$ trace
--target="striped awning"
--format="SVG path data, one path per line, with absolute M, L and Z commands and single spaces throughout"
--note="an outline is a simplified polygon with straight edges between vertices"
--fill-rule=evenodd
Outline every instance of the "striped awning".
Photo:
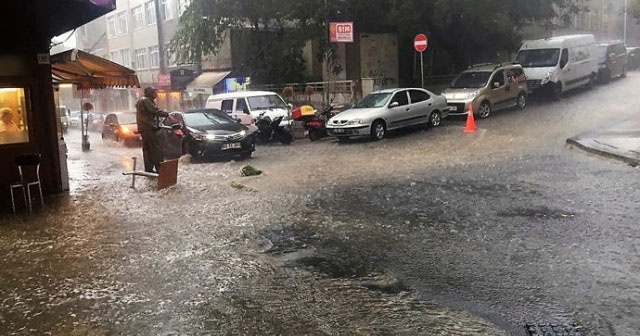
M 87 53 L 77 49 L 73 49 L 57 54 L 51 56 L 51 68 L 53 82 L 59 84 L 73 84 L 77 85 L 78 89 L 98 89 L 110 87 L 139 87 L 140 85 L 134 70 L 128 68 L 98 56 Z

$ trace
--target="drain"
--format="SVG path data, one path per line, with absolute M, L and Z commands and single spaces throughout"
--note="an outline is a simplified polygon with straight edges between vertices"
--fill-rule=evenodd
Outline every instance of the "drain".
M 554 324 L 550 323 L 536 324 L 531 324 L 527 323 L 525 327 L 528 333 L 527 335 L 534 336 L 588 336 L 585 329 L 581 326 L 577 324 Z

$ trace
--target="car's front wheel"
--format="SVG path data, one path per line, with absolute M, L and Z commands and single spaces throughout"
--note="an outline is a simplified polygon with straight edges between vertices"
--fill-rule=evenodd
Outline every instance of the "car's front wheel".
M 551 91 L 551 98 L 554 100 L 558 100 L 561 98 L 562 94 L 562 84 L 560 83 L 554 83 L 556 84 L 552 84 Z
M 527 104 L 527 97 L 525 93 L 523 92 L 521 92 L 518 97 L 517 101 L 517 105 L 518 109 L 522 110 L 525 109 L 525 108 Z
M 479 108 L 478 115 L 481 118 L 486 118 L 491 114 L 492 110 L 490 103 L 488 101 L 484 101 L 480 106 Z
M 437 127 L 441 125 L 442 119 L 441 115 L 439 111 L 434 111 L 430 114 L 429 119 L 428 126 L 431 127 Z
M 377 120 L 372 123 L 371 130 L 371 136 L 372 140 L 381 140 L 385 137 L 386 133 L 386 127 L 385 123 L 381 120 Z
M 240 155 L 241 160 L 247 160 L 251 158 L 252 154 L 252 152 L 245 152 Z

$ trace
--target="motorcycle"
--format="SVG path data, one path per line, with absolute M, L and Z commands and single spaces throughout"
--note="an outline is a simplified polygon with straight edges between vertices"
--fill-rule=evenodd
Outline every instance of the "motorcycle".
M 302 121 L 304 129 L 307 131 L 309 140 L 311 141 L 315 141 L 328 136 L 328 133 L 325 125 L 334 114 L 335 109 L 340 107 L 332 103 L 334 102 L 332 98 L 330 102 L 323 110 L 318 113 L 314 111 L 314 114 L 306 114 L 302 113 L 302 108 L 299 108 L 293 111 L 294 120 Z
M 258 142 L 263 143 L 268 143 L 274 141 L 278 141 L 283 144 L 290 144 L 293 140 L 293 136 L 284 126 L 279 126 L 284 116 L 278 116 L 272 119 L 268 116 L 264 116 L 264 112 L 259 115 L 255 121 L 255 125 L 257 128 L 257 138 Z

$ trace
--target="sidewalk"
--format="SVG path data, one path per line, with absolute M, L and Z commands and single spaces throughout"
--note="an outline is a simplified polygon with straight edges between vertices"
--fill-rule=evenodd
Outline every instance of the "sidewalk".
M 635 117 L 622 121 L 618 121 L 600 128 L 589 131 L 567 139 L 567 143 L 578 147 L 588 152 L 619 160 L 634 166 L 640 166 L 640 117 Z

